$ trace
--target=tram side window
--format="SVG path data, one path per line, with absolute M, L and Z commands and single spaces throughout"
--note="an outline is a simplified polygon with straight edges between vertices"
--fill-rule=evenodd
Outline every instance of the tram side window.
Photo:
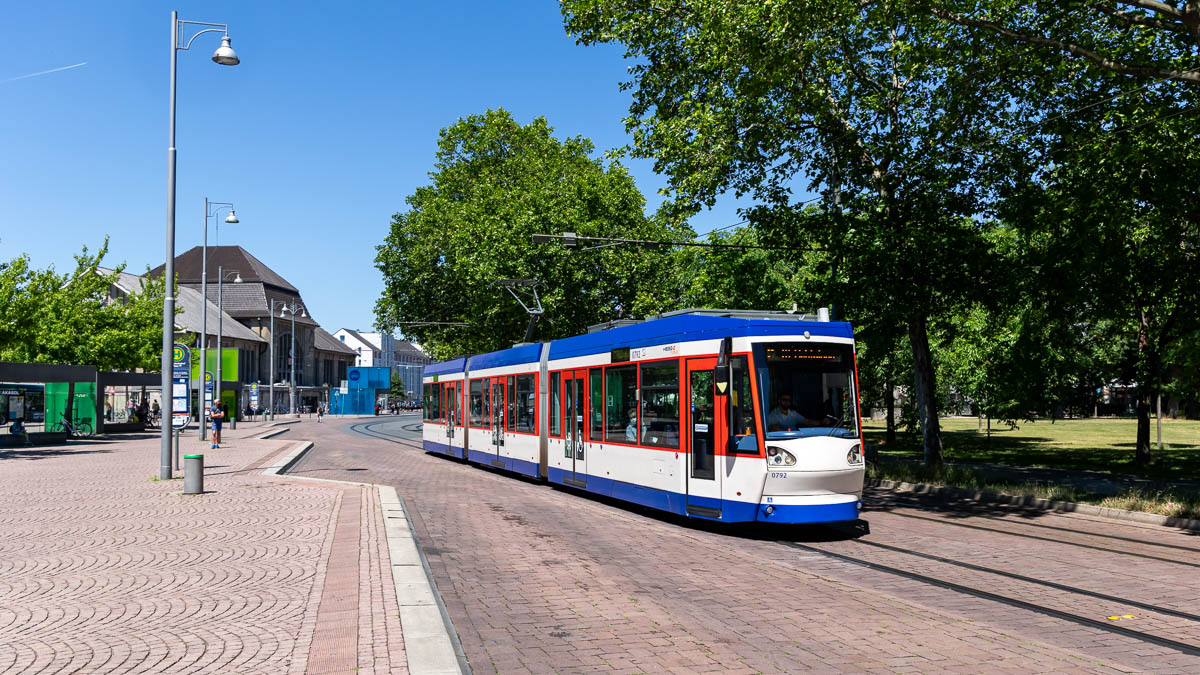
M 477 379 L 471 380 L 469 388 L 470 395 L 469 418 L 469 424 L 473 427 L 478 427 L 482 425 L 483 410 L 482 407 L 482 381 Z
M 444 386 L 440 384 L 436 384 L 432 386 L 431 407 L 431 419 L 435 422 L 445 422 L 442 411 L 443 409 Z
M 736 441 L 736 451 L 740 453 L 758 454 L 758 419 L 754 412 L 751 379 L 747 356 L 732 356 L 731 361 L 732 370 L 731 397 L 732 410 L 731 421 Z
M 636 443 L 638 435 L 636 398 L 637 394 L 637 365 L 631 364 L 619 366 L 605 368 L 606 390 L 605 388 L 606 411 L 605 441 L 615 443 Z
M 561 436 L 561 413 L 560 390 L 560 373 L 551 373 L 549 383 L 549 435 L 556 437 Z
M 423 420 L 432 420 L 431 411 L 431 394 L 432 386 L 429 384 L 423 384 Z
M 483 417 L 481 425 L 482 428 L 489 429 L 492 427 L 491 388 L 491 380 L 487 378 L 482 380 L 482 405 Z
M 515 425 L 514 430 L 518 432 L 531 433 L 535 432 L 535 413 L 534 374 L 516 375 Z
M 674 448 L 679 448 L 679 364 L 676 360 L 641 365 L 641 444 L 650 446 Z
M 602 369 L 594 368 L 589 371 L 589 381 L 590 403 L 588 410 L 590 420 L 589 429 L 589 440 L 596 441 L 603 441 L 604 434 L 603 413 L 604 408 L 603 379 Z
M 508 431 L 514 431 L 515 411 L 515 378 L 512 376 L 507 376 L 507 387 L 506 394 L 507 408 L 504 415 L 505 421 L 505 429 Z

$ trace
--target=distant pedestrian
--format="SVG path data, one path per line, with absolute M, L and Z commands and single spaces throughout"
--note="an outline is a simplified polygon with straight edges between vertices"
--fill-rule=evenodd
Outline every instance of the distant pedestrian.
M 24 418 L 16 418 L 12 423 L 10 427 L 10 434 L 21 436 L 25 445 L 30 445 L 31 443 L 29 439 L 28 433 L 24 425 Z
M 318 404 L 317 411 L 318 423 L 322 423 L 322 419 L 325 413 L 325 409 L 323 404 Z
M 220 447 L 221 439 L 222 422 L 225 416 L 224 411 L 219 403 L 214 402 L 209 410 L 210 415 L 212 435 L 212 443 L 211 448 L 216 449 Z

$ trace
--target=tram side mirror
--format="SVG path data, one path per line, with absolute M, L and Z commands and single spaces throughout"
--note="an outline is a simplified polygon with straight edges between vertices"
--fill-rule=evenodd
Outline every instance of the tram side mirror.
M 725 337 L 721 342 L 718 355 L 717 364 L 714 370 L 714 380 L 717 395 L 727 395 L 729 392 L 730 371 L 729 364 L 729 355 L 732 345 L 732 337 Z

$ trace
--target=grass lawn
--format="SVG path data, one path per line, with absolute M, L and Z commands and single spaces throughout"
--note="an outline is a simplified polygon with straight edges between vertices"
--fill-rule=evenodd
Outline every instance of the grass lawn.
M 1152 463 L 1145 467 L 1134 463 L 1136 419 L 1082 419 L 1050 421 L 1022 422 L 1014 430 L 993 420 L 991 436 L 979 431 L 976 418 L 941 418 L 944 459 L 953 462 L 979 462 L 1009 465 L 1095 471 L 1173 479 L 1200 479 L 1200 421 L 1163 419 L 1164 450 L 1159 450 L 1154 443 L 1156 436 L 1155 420 L 1151 420 Z M 866 442 L 877 444 L 881 457 L 922 458 L 919 433 L 898 432 L 895 444 L 884 445 L 885 422 L 864 420 Z

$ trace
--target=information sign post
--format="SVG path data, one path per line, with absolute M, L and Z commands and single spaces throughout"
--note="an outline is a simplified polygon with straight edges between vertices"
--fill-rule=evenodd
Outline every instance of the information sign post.
M 257 411 L 259 403 L 259 386 L 257 383 L 249 384 L 250 388 L 249 399 L 250 397 L 250 407 L 252 411 Z
M 190 351 L 186 346 L 176 343 L 173 350 L 173 362 L 171 404 L 171 426 L 177 430 L 185 428 L 191 422 L 190 411 Z

